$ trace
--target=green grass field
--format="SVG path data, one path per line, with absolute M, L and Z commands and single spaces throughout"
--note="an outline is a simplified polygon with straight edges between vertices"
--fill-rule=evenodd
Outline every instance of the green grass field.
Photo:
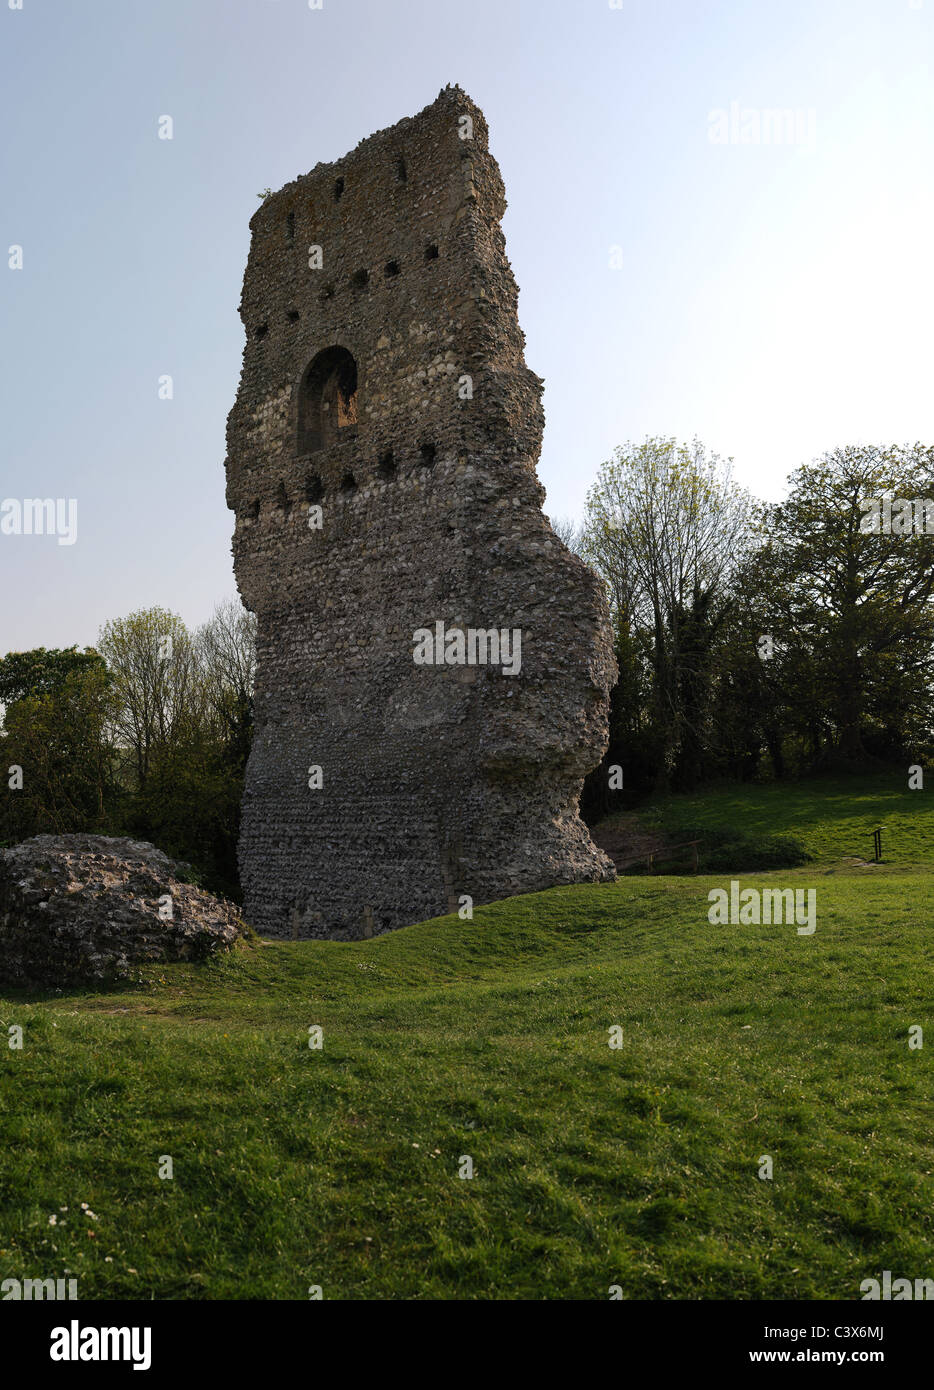
M 934 790 L 910 793 L 878 778 L 866 792 L 838 782 L 724 791 L 649 807 L 667 826 L 729 823 L 803 836 L 817 860 L 805 868 L 739 877 L 743 885 L 816 887 L 817 933 L 799 938 L 793 926 L 709 926 L 707 893 L 730 876 L 627 878 L 615 884 L 561 889 L 478 908 L 471 923 L 448 917 L 363 943 L 261 943 L 207 967 L 168 966 L 121 992 L 2 998 L 2 1026 L 23 1025 L 23 1050 L 1 1049 L 0 1279 L 76 1275 L 81 1298 L 306 1298 L 313 1284 L 328 1298 L 606 1299 L 613 1284 L 631 1299 L 857 1298 L 864 1277 L 934 1277 L 934 1028 L 930 939 L 934 914 Z M 882 824 L 887 864 L 866 869 L 843 866 L 846 855 L 870 857 L 874 825 Z M 909 1050 L 909 1028 L 921 1024 L 926 1046 Z M 172 1156 L 175 1177 L 159 1179 L 160 1155 Z M 310 1025 L 324 1028 L 321 1050 L 308 1048 Z M 773 1180 L 758 1178 L 761 1155 L 773 1158 Z M 474 1178 L 459 1177 L 462 1155 L 473 1159 Z M 622 1027 L 622 1048 L 608 1046 L 612 1026 Z
M 931 865 L 934 860 L 934 815 L 929 808 L 934 796 L 934 790 L 909 792 L 907 767 L 903 775 L 878 775 L 861 778 L 828 778 L 794 783 L 759 786 L 728 786 L 701 794 L 665 797 L 646 805 L 638 818 L 648 827 L 663 825 L 676 840 L 688 830 L 730 830 L 746 836 L 791 835 L 801 841 L 816 863 L 835 863 L 852 857 L 873 858 L 873 830 L 882 829 L 883 861 L 898 867 Z

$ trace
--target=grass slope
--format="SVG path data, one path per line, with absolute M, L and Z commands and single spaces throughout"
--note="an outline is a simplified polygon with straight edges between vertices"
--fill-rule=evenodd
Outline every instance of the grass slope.
M 638 818 L 649 828 L 663 827 L 674 840 L 691 830 L 702 835 L 705 830 L 735 833 L 744 836 L 790 835 L 801 841 L 817 863 L 829 863 L 850 857 L 873 858 L 873 830 L 882 829 L 883 861 L 905 865 L 931 864 L 934 853 L 934 815 L 932 811 L 932 791 L 908 791 L 908 767 L 901 773 L 874 774 L 859 778 L 832 778 L 758 786 L 730 785 L 697 794 L 661 797 L 642 808 Z
M 690 821 L 736 815 L 808 834 L 822 864 L 741 878 L 742 884 L 817 887 L 818 932 L 798 938 L 794 926 L 709 926 L 707 892 L 728 878 L 656 878 L 550 891 L 477 909 L 472 923 L 448 917 L 363 943 L 279 943 L 256 946 L 208 967 L 169 967 L 118 993 L 0 999 L 2 1026 L 23 1025 L 24 1050 L 1 1049 L 0 1278 L 77 1275 L 80 1298 L 306 1298 L 313 1284 L 328 1298 L 605 1298 L 614 1283 L 630 1298 L 859 1298 L 859 1281 L 887 1269 L 910 1278 L 934 1276 L 934 1153 L 930 937 L 934 904 L 931 793 L 846 795 L 834 784 L 813 784 L 781 802 L 769 789 L 726 791 L 682 809 Z M 852 832 L 885 814 L 907 864 L 852 871 L 832 862 L 852 850 Z M 931 1042 L 909 1051 L 908 1029 L 921 1023 Z M 323 1049 L 308 1049 L 309 1025 L 324 1027 Z M 173 1157 L 173 1180 L 159 1180 L 160 1154 Z M 760 1155 L 773 1158 L 774 1179 L 759 1180 Z M 609 1049 L 610 1026 L 622 1026 L 623 1048 Z M 473 1179 L 458 1177 L 462 1155 L 475 1163 Z

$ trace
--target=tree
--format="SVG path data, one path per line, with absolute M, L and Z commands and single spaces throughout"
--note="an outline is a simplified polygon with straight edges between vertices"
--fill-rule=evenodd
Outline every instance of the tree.
M 182 741 L 187 731 L 198 725 L 203 713 L 204 692 L 194 644 L 181 618 L 157 607 L 108 622 L 101 631 L 98 646 L 110 672 L 115 692 L 115 737 L 133 766 L 137 788 L 145 788 L 154 758 Z
M 612 460 L 604 464 L 588 495 L 582 552 L 606 580 L 618 633 L 629 649 L 620 651 L 624 660 L 648 663 L 651 694 L 650 735 L 657 785 L 691 785 L 699 777 L 716 675 L 716 647 L 731 606 L 730 582 L 747 549 L 753 505 L 747 493 L 732 481 L 730 462 L 708 453 L 698 440 L 686 446 L 670 438 L 648 438 L 642 445 L 618 447 Z
M 0 817 L 0 837 L 11 842 L 40 833 L 103 832 L 108 828 L 117 793 L 108 729 L 113 713 L 113 692 L 101 662 L 75 663 L 63 678 L 50 685 L 42 678 L 43 662 L 37 661 L 33 669 L 40 672 L 36 694 L 24 694 L 7 706 L 1 743 L 4 771 L 15 765 L 22 769 L 22 787 L 11 787 L 8 775 Z
M 253 698 L 256 664 L 256 618 L 237 599 L 228 599 L 218 604 L 211 619 L 197 631 L 195 645 L 202 674 L 209 717 L 213 719 L 216 735 L 225 742 L 242 771 L 248 756 L 252 732 Z
M 107 623 L 100 634 L 100 649 L 18 652 L 0 660 L 0 697 L 7 707 L 0 745 L 6 784 L 0 806 L 0 841 L 14 841 L 40 832 L 130 834 L 150 839 L 169 854 L 193 862 L 207 887 L 237 896 L 236 851 L 244 770 L 251 742 L 256 620 L 235 601 L 226 601 L 192 638 L 180 617 L 155 607 Z
M 169 854 L 190 860 L 200 871 L 206 886 L 236 896 L 237 890 L 236 851 L 244 770 L 252 731 L 252 699 L 255 664 L 255 620 L 233 600 L 218 606 L 211 620 L 192 636 L 178 616 L 157 608 L 135 613 L 105 625 L 98 645 L 108 661 L 116 700 L 114 736 L 123 753 L 128 794 L 124 814 L 125 829 L 152 841 Z
M 915 529 L 903 534 L 868 531 L 869 502 L 887 497 L 911 500 L 930 492 L 934 470 L 934 450 L 917 445 L 912 447 L 851 446 L 833 451 L 792 474 L 787 500 L 767 510 L 766 541 L 757 564 L 767 585 L 770 624 L 780 645 L 795 653 L 801 686 L 796 711 L 798 725 L 809 722 L 815 760 L 859 766 L 876 753 L 890 758 L 931 738 L 934 667 L 934 535 Z M 811 714 L 804 710 L 800 694 L 805 692 Z
M 76 646 L 64 649 L 33 649 L 25 652 L 11 653 L 0 659 L 0 705 L 9 705 L 17 700 L 30 696 L 36 697 L 48 694 L 62 686 L 73 672 L 79 673 L 92 669 L 105 670 L 105 664 L 99 653 L 89 648 L 80 653 Z
M 548 518 L 551 528 L 554 533 L 571 552 L 580 554 L 583 538 L 583 532 L 581 526 L 573 518 L 565 517 Z

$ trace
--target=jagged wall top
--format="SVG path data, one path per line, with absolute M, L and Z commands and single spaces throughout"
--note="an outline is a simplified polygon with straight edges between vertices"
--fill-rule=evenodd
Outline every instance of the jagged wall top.
M 417 435 L 431 436 L 436 451 L 482 452 L 495 438 L 499 452 L 535 465 L 542 435 L 541 382 L 524 364 L 524 340 L 517 318 L 517 288 L 506 255 L 500 220 L 506 207 L 503 180 L 487 145 L 487 125 L 481 111 L 459 87 L 448 87 L 423 111 L 371 136 L 340 160 L 320 164 L 267 197 L 250 222 L 253 232 L 240 309 L 247 334 L 239 394 L 228 424 L 228 503 L 240 517 L 266 500 L 263 489 L 279 485 L 273 470 L 303 455 L 298 415 L 301 378 L 316 354 L 337 343 L 353 355 L 359 375 L 358 450 L 374 461 L 389 449 L 402 455 Z M 458 374 L 443 392 L 435 380 L 440 346 L 446 350 L 445 371 Z M 472 376 L 471 409 L 464 409 L 454 387 L 463 374 Z M 340 451 L 330 451 L 330 465 L 341 467 Z

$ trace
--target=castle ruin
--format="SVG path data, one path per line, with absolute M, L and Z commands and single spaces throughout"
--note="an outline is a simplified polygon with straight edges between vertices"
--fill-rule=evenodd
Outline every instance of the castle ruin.
M 514 282 L 500 225 L 506 198 L 482 113 L 458 87 L 447 87 L 433 104 L 266 197 L 251 221 L 252 239 L 240 308 L 247 335 L 240 386 L 228 423 L 227 500 L 235 515 L 233 554 L 240 595 L 259 620 L 254 741 L 246 775 L 239 854 L 247 921 L 267 933 L 354 940 L 458 908 L 554 885 L 613 878 L 613 864 L 593 844 L 577 810 L 581 784 L 607 745 L 608 691 L 615 674 L 605 597 L 597 577 L 556 538 L 540 508 L 545 495 L 535 471 L 543 427 L 542 382 L 525 366 Z

